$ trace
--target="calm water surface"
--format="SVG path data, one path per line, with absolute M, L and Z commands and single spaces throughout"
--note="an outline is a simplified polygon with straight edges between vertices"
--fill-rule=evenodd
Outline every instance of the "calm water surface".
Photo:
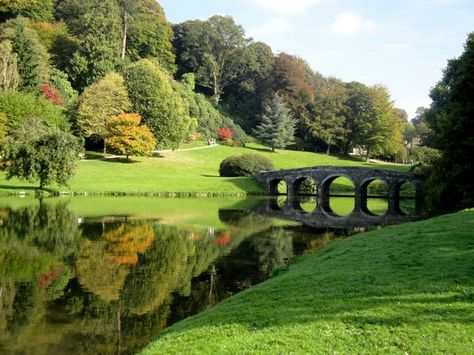
M 295 255 L 314 252 L 335 240 L 352 234 L 361 228 L 309 228 L 298 222 L 271 218 L 260 211 L 261 200 L 210 199 L 202 200 L 135 198 L 84 198 L 40 200 L 12 198 L 0 198 L 0 353 L 11 354 L 132 354 L 146 346 L 151 338 L 173 323 L 210 307 L 228 297 L 268 278 L 274 271 L 285 267 Z M 335 214 L 350 214 L 354 200 L 340 198 L 331 203 Z M 376 214 L 383 214 L 387 205 L 384 200 L 372 200 L 369 205 Z M 310 212 L 314 207 L 311 200 L 301 201 L 302 213 Z

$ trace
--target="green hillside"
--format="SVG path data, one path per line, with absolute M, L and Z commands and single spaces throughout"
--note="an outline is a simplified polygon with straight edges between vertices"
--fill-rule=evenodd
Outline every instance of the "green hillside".
M 241 353 L 263 354 L 286 353 L 317 353 L 321 354 L 348 353 L 384 353 L 407 354 L 448 353 L 466 354 L 474 352 L 474 236 L 472 232 L 474 225 L 474 209 L 425 221 L 391 227 L 358 235 L 332 244 L 321 252 L 303 257 L 277 276 L 231 298 L 203 313 L 175 324 L 145 350 L 144 354 L 186 354 Z

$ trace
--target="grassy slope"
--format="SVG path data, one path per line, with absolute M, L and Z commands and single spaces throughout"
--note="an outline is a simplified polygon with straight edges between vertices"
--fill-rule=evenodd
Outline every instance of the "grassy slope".
M 301 258 L 286 271 L 264 283 L 256 286 L 229 299 L 204 313 L 175 324 L 145 350 L 144 354 L 181 353 L 383 353 L 474 353 L 474 209 L 429 220 L 392 227 L 363 234 L 334 243 L 319 253 Z
M 177 152 L 164 152 L 160 158 L 135 158 L 136 162 L 132 164 L 127 164 L 97 160 L 91 160 L 81 161 L 76 175 L 71 181 L 70 190 L 77 192 L 154 192 L 218 192 L 227 193 L 260 192 L 260 187 L 250 178 L 219 178 L 218 173 L 218 168 L 221 161 L 228 156 L 244 153 L 256 153 L 264 155 L 273 160 L 277 169 L 286 168 L 292 168 L 317 165 L 340 165 L 365 166 L 401 169 L 407 168 L 398 166 L 367 164 L 352 160 L 347 160 L 316 153 L 282 150 L 277 153 L 273 153 L 261 146 L 253 144 L 246 148 L 233 148 L 222 146 L 218 146 L 200 150 Z M 4 173 L 0 173 L 0 192 L 13 191 L 32 190 L 37 184 L 30 184 L 14 179 L 6 182 Z

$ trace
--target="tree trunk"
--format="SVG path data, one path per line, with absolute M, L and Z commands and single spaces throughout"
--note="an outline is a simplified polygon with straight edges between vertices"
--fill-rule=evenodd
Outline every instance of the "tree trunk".
M 367 148 L 366 157 L 366 162 L 370 161 L 369 160 L 370 154 L 370 148 Z
M 218 81 L 216 73 L 213 73 L 213 89 L 214 93 L 213 97 L 215 105 L 216 106 L 218 106 L 220 99 L 220 95 L 221 95 Z
M 326 154 L 329 155 L 330 153 L 330 145 L 327 146 Z
M 122 17 L 123 25 L 122 43 L 121 54 L 121 59 L 123 60 L 125 59 L 126 51 L 127 40 L 128 30 L 128 14 L 126 10 L 125 10 L 123 14 L 123 19 Z
M 272 147 L 272 152 L 275 152 L 275 147 L 272 146 L 271 149 Z

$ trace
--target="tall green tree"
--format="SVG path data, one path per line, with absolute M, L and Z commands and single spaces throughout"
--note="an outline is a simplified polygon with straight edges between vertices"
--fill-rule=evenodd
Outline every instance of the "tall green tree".
M 175 71 L 175 56 L 172 43 L 173 33 L 171 24 L 167 21 L 162 7 L 154 0 L 119 0 L 122 8 L 122 47 L 121 58 L 129 57 L 132 61 L 136 61 L 142 58 L 154 58 L 159 61 L 161 66 L 171 73 Z
M 326 146 L 326 154 L 330 153 L 331 148 L 341 143 L 345 134 L 344 124 L 345 122 L 347 93 L 344 84 L 340 81 L 336 79 L 328 79 L 328 86 L 325 90 L 320 92 L 311 108 L 311 112 L 310 116 L 306 118 L 304 124 L 308 128 L 312 137 L 323 142 Z
M 432 207 L 441 211 L 451 211 L 474 206 L 474 159 L 474 46 L 474 33 L 470 33 L 468 37 L 462 54 L 459 58 L 450 60 L 444 72 L 443 78 L 432 90 L 430 94 L 432 101 L 430 108 L 425 117 L 432 132 L 432 145 L 442 151 L 442 157 L 435 166 L 429 180 L 429 201 Z
M 426 117 L 427 112 L 428 113 L 429 109 L 425 107 L 418 107 L 416 111 L 415 116 L 412 120 L 412 122 L 415 127 L 417 136 L 420 138 L 420 143 L 426 146 L 430 146 L 434 145 L 433 138 L 433 132 L 427 122 Z
M 349 96 L 347 101 L 346 132 L 346 153 L 350 147 L 358 147 L 366 150 L 366 158 L 369 159 L 371 155 L 377 155 L 394 156 L 401 148 L 403 137 L 403 123 L 392 103 L 387 89 L 381 86 L 375 86 L 369 87 L 361 83 L 353 82 L 347 85 Z
M 266 44 L 262 42 L 251 42 L 244 50 L 242 61 L 243 61 L 243 72 L 236 80 L 234 84 L 229 85 L 222 98 L 222 107 L 233 116 L 234 119 L 248 132 L 255 128 L 258 122 L 258 117 L 262 111 L 263 103 L 266 98 L 267 85 L 270 78 L 275 58 L 271 48 Z
M 282 99 L 278 94 L 274 94 L 270 103 L 266 105 L 259 124 L 254 131 L 255 136 L 263 142 L 267 146 L 271 147 L 272 151 L 276 149 L 282 149 L 292 143 L 294 138 L 295 128 L 296 123 L 289 110 L 286 106 Z
M 244 29 L 235 23 L 231 16 L 214 16 L 205 21 L 188 21 L 175 26 L 174 46 L 177 53 L 180 73 L 193 72 L 196 78 L 196 82 L 200 87 L 210 90 L 214 103 L 218 105 L 223 94 L 228 86 L 234 83 L 244 70 L 243 60 L 243 51 L 248 41 L 245 37 Z
M 49 55 L 46 49 L 41 42 L 35 30 L 32 28 L 29 20 L 25 18 L 20 17 L 8 21 L 3 25 L 0 36 L 4 39 L 11 41 L 13 52 L 17 54 L 18 60 L 18 70 L 20 77 L 20 89 L 34 92 L 38 91 L 42 85 L 48 83 L 50 72 Z
M 81 135 L 85 137 L 90 137 L 94 135 L 105 139 L 107 135 L 106 123 L 112 117 L 129 111 L 132 107 L 123 78 L 120 74 L 114 73 L 109 73 L 103 78 L 85 89 L 83 93 L 79 96 L 76 113 L 76 125 Z
M 125 84 L 127 88 L 130 99 L 133 105 L 133 111 L 139 113 L 142 117 L 147 126 L 151 129 L 157 140 L 157 146 L 164 148 L 177 148 L 182 141 L 189 135 L 191 120 L 187 113 L 186 107 L 182 99 L 179 95 L 173 88 L 173 80 L 170 75 L 157 64 L 148 59 L 144 59 L 127 67 L 124 71 Z
M 121 13 L 120 8 L 116 0 L 105 0 L 101 1 L 89 0 L 62 0 L 58 2 L 56 10 L 56 16 L 60 19 L 65 21 L 71 33 L 79 39 L 79 47 L 72 55 L 69 59 L 70 74 L 76 89 L 82 90 L 86 86 L 100 79 L 108 73 L 114 70 L 120 59 L 121 40 L 122 38 Z

